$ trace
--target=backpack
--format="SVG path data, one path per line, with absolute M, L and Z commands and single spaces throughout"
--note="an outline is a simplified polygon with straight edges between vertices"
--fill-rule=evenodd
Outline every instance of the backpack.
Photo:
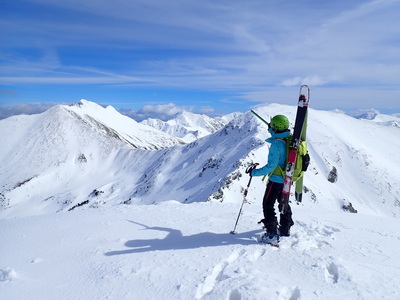
M 310 163 L 310 157 L 308 153 L 307 145 L 307 141 L 301 141 L 299 147 L 297 151 L 297 155 L 296 160 L 295 167 L 292 179 L 294 181 L 296 181 L 303 176 L 307 169 Z M 285 170 L 286 168 L 288 158 L 292 136 L 291 134 L 289 137 L 280 140 L 284 141 L 286 145 L 287 155 L 285 165 Z M 279 175 L 285 177 L 286 173 L 284 169 L 283 169 L 278 165 L 276 169 L 268 175 L 270 176 L 273 174 Z

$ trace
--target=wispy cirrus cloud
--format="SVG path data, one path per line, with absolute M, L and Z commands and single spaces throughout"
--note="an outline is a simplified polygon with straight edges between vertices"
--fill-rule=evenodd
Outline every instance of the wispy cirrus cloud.
M 400 48 L 399 0 L 314 1 L 302 0 L 294 2 L 253 0 L 247 1 L 176 0 L 172 1 L 141 0 L 135 1 L 120 0 L 112 2 L 104 0 L 84 1 L 20 0 L 27 9 L 22 10 L 10 3 L 5 7 L 8 11 L 1 20 L 0 53 L 0 82 L 8 86 L 22 87 L 28 85 L 76 85 L 78 89 L 85 85 L 108 86 L 120 89 L 125 87 L 129 94 L 137 88 L 166 88 L 177 92 L 189 89 L 213 92 L 229 92 L 233 98 L 251 102 L 263 98 L 255 95 L 284 92 L 284 88 L 306 83 L 326 92 L 320 103 L 330 105 L 329 96 L 334 88 L 342 93 L 349 92 L 354 106 L 365 104 L 365 91 L 381 91 L 381 96 L 387 101 L 398 100 L 398 87 L 400 83 L 400 60 L 398 55 Z
M 297 86 L 301 85 L 306 84 L 314 86 L 318 86 L 322 85 L 326 83 L 326 81 L 320 77 L 315 75 L 316 76 L 298 77 L 300 76 L 297 77 L 286 79 L 281 83 L 284 86 Z

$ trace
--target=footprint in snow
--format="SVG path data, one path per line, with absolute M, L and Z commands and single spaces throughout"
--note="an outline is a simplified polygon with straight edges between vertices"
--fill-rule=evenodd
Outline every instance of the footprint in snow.
M 231 263 L 237 260 L 243 254 L 245 250 L 243 248 L 243 250 L 239 252 L 237 251 L 233 252 L 225 261 L 213 267 L 211 273 L 205 277 L 201 284 L 198 286 L 196 294 L 196 299 L 200 299 L 214 290 L 216 284 L 222 280 L 224 279 L 224 274 L 223 274 L 226 267 Z
M 231 291 L 229 296 L 229 300 L 241 300 L 241 293 L 236 289 L 235 289 Z
M 286 288 L 283 289 L 278 293 L 279 297 L 278 299 L 283 300 L 283 299 L 288 300 L 300 300 L 301 298 L 300 288 L 296 286 L 296 287 L 292 288 L 294 289 Z
M 330 283 L 335 284 L 338 282 L 339 276 L 339 272 L 338 267 L 335 263 L 331 262 L 332 263 L 328 263 L 325 268 L 325 278 L 326 282 Z
M 320 249 L 326 246 L 331 246 L 330 241 L 334 238 L 334 234 L 340 231 L 339 229 L 329 226 L 324 225 L 317 222 L 304 223 L 304 222 L 297 221 L 295 227 L 293 227 L 293 233 L 289 240 L 291 244 L 287 247 L 291 247 L 300 251 L 307 251 L 311 249 Z

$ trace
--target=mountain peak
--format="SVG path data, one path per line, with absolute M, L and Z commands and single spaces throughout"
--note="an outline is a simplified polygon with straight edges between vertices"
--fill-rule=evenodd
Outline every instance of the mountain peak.
M 374 120 L 377 115 L 381 113 L 377 110 L 372 108 L 373 109 L 362 109 L 352 112 L 349 113 L 349 115 L 355 118 L 360 119 Z
M 219 130 L 223 128 L 227 124 L 223 120 L 215 119 L 206 115 L 202 114 L 198 114 L 187 111 L 183 111 L 178 113 L 171 119 L 165 122 L 161 120 L 157 119 L 151 119 L 143 120 L 141 123 L 155 128 L 163 131 L 171 135 L 182 139 L 187 142 L 191 142 L 199 138 L 206 136 Z
M 71 105 L 68 106 L 71 107 L 76 107 L 85 110 L 103 110 L 104 108 L 104 107 L 94 102 L 83 99 L 80 100 L 80 101 Z
M 148 204 L 171 200 L 188 203 L 209 200 L 236 202 L 241 189 L 248 181 L 243 171 L 250 162 L 267 163 L 268 145 L 263 142 L 269 135 L 265 125 L 249 112 L 236 116 L 220 130 L 203 137 L 199 129 L 157 122 L 165 127 L 162 132 L 121 115 L 113 109 L 108 109 L 87 101 L 78 106 L 59 106 L 40 115 L 0 120 L 0 134 L 5 137 L 0 153 L 0 218 L 69 209 L 81 203 L 90 203 L 87 207 L 102 205 L 138 203 Z M 378 120 L 359 120 L 343 114 L 310 109 L 307 140 L 312 161 L 305 180 L 304 204 L 324 209 L 342 209 L 343 203 L 348 201 L 361 213 L 400 215 L 399 206 L 400 192 L 396 183 L 400 181 L 400 174 L 392 158 L 396 156 L 400 144 L 398 127 L 383 125 L 388 123 L 381 115 Z M 274 105 L 257 108 L 257 113 L 267 120 L 273 115 L 284 114 L 293 122 L 297 111 L 295 107 Z M 191 134 L 194 143 L 172 147 L 182 140 L 175 138 L 180 134 L 184 136 Z M 266 185 L 259 180 L 254 182 L 252 196 L 263 193 Z M 327 179 L 334 169 L 339 179 L 334 184 Z M 36 207 L 32 213 L 28 207 Z

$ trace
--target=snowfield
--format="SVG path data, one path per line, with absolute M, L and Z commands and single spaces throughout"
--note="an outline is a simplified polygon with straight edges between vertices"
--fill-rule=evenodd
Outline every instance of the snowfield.
M 127 205 L 110 208 L 90 209 L 0 221 L 0 234 L 3 241 L 0 251 L 0 297 L 4 299 L 253 299 L 400 299 L 400 262 L 398 254 L 400 247 L 400 220 L 388 217 L 334 212 L 316 208 L 310 209 L 309 205 L 293 206 L 295 223 L 291 237 L 282 239 L 280 249 L 257 243 L 255 239 L 262 231 L 257 222 L 261 217 L 261 201 L 245 205 L 243 214 L 239 222 L 236 235 L 228 234 L 233 227 L 239 208 L 238 204 L 210 203 L 181 204 L 173 200 L 155 205 Z
M 229 300 L 258 299 L 298 300 L 303 299 L 400 299 L 400 166 L 398 160 L 400 145 L 400 118 L 375 112 L 366 119 L 357 119 L 338 112 L 310 110 L 307 134 L 311 163 L 304 180 L 303 203 L 291 203 L 295 222 L 290 238 L 282 238 L 279 248 L 258 244 L 255 239 L 264 231 L 257 222 L 262 218 L 261 203 L 266 183 L 259 178 L 253 179 L 235 234 L 229 234 L 234 226 L 249 178 L 244 171 L 251 162 L 266 163 L 269 145 L 263 141 L 269 137 L 266 127 L 249 112 L 233 114 L 215 120 L 199 115 L 183 114 L 167 122 L 151 120 L 152 127 L 123 116 L 111 107 L 104 108 L 94 103 L 83 100 L 74 106 L 58 106 L 38 115 L 11 117 L 0 121 L 0 134 L 3 138 L 0 155 L 0 299 L 225 299 Z M 272 104 L 257 108 L 257 112 L 267 120 L 277 114 L 284 114 L 294 123 L 296 107 Z M 358 212 L 349 213 L 349 207 Z

